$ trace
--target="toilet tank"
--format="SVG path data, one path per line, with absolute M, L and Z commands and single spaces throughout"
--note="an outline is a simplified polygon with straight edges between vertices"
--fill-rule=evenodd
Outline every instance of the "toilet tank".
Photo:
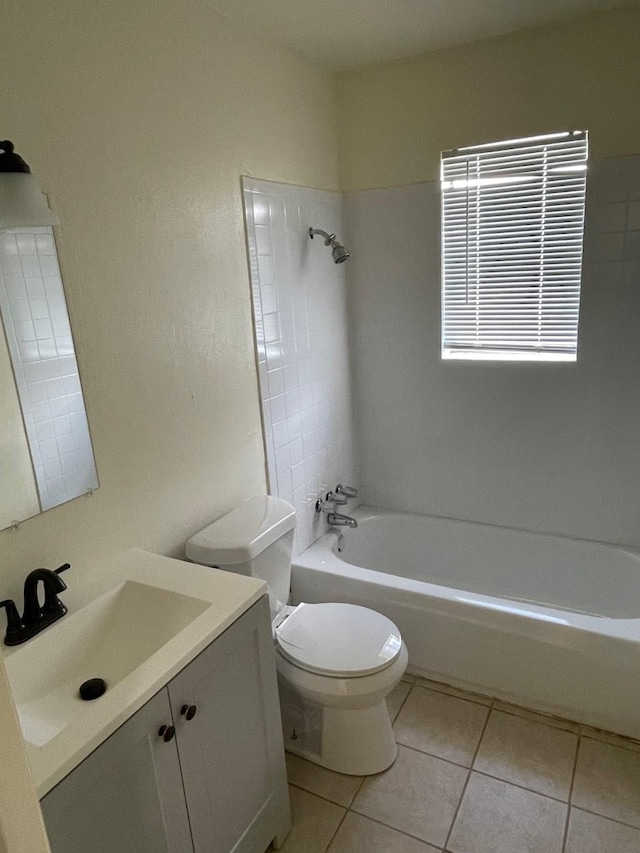
M 265 580 L 269 588 L 270 603 L 273 617 L 280 612 L 287 602 L 289 597 L 293 535 L 295 524 L 295 510 L 289 503 L 279 498 L 264 494 L 251 499 L 220 518 L 189 539 L 186 546 L 186 556 L 190 561 Z

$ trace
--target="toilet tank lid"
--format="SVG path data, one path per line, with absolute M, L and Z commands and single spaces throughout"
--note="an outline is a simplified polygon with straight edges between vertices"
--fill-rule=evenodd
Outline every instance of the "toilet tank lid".
M 295 527 L 295 509 L 287 502 L 271 495 L 261 495 L 253 498 L 232 510 L 190 538 L 186 546 L 186 555 L 189 560 L 206 565 L 233 565 L 251 560 L 282 536 Z

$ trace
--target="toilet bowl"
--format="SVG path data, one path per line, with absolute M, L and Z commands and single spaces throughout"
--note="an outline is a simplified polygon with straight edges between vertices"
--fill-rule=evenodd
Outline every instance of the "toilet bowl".
M 250 500 L 195 535 L 187 542 L 186 555 L 191 561 L 264 579 L 269 589 L 285 748 L 323 767 L 346 774 L 367 775 L 381 772 L 394 762 L 397 750 L 385 699 L 404 674 L 408 661 L 408 655 L 399 631 L 391 620 L 371 609 L 344 603 L 332 603 L 288 605 L 295 510 L 286 501 L 270 496 L 261 496 Z

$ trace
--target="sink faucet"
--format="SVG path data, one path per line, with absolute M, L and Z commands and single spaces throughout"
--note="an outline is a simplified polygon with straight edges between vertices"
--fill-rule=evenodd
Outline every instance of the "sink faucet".
M 21 618 L 13 600 L 0 601 L 0 607 L 5 607 L 7 611 L 7 629 L 4 640 L 5 645 L 18 645 L 33 637 L 67 613 L 67 608 L 57 596 L 67 588 L 63 580 L 58 575 L 71 567 L 67 562 L 54 571 L 43 568 L 34 569 L 27 577 L 24 584 L 24 612 Z M 41 581 L 43 583 L 45 594 L 43 606 L 39 603 L 38 588 Z

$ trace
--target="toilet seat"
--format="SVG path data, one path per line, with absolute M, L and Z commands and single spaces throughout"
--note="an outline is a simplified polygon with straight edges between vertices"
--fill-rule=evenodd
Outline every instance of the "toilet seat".
M 275 633 L 277 647 L 281 654 L 293 664 L 308 671 L 331 677 L 342 678 L 365 676 L 381 671 L 391 665 L 401 652 L 402 644 L 400 632 L 393 622 L 378 612 L 356 605 L 341 603 L 323 603 L 319 604 L 300 604 L 276 626 Z

